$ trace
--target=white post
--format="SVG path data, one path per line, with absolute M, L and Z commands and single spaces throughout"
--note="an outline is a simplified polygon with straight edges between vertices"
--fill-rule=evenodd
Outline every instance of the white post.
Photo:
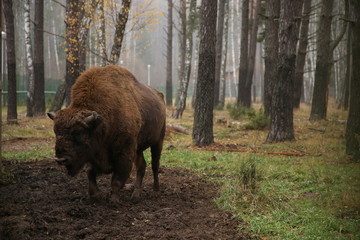
M 150 86 L 150 73 L 151 65 L 149 65 L 151 64 L 147 65 L 148 69 L 148 86 Z

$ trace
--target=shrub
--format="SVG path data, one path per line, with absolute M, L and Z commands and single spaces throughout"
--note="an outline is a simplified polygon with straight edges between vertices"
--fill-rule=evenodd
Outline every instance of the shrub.
M 268 128 L 269 124 L 270 121 L 268 117 L 266 117 L 263 110 L 261 108 L 257 114 L 254 110 L 254 115 L 249 115 L 250 121 L 250 122 L 244 125 L 244 129 L 251 130 L 263 130 L 267 128 Z
M 237 105 L 237 103 L 228 103 L 226 107 L 230 115 L 230 117 L 236 120 L 239 120 L 241 116 L 250 116 L 254 114 L 256 112 L 251 108 L 247 108 L 241 105 Z

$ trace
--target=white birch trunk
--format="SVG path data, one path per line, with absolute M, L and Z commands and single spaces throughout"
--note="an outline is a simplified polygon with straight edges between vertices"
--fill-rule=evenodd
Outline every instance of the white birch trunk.
M 33 64 L 32 49 L 30 33 L 30 0 L 25 0 L 24 9 L 25 9 L 24 14 L 24 18 L 25 24 L 24 29 L 25 35 L 26 57 L 28 76 L 27 101 L 27 116 L 32 117 L 33 115 L 33 107 L 34 85 L 34 69 Z
M 61 74 L 58 52 L 57 47 L 58 45 L 57 38 L 56 36 L 52 36 L 53 40 L 54 52 L 56 65 L 57 73 L 56 77 L 57 76 L 58 78 Z M 52 23 L 51 25 L 53 34 L 54 33 L 56 33 L 56 31 L 55 26 L 56 26 L 55 22 L 55 18 L 53 17 L 52 17 Z M 55 14 L 54 11 L 53 7 L 53 3 L 51 1 L 50 6 L 50 11 Z
M 235 32 L 236 18 L 234 8 L 235 10 L 235 0 L 233 0 L 233 6 L 231 9 L 231 15 L 232 19 L 231 24 L 231 38 L 230 36 L 231 41 L 231 45 L 232 63 L 233 79 L 233 83 L 235 87 L 235 98 L 237 98 L 237 94 L 238 90 L 237 89 L 237 74 L 236 67 L 237 65 L 235 47 Z

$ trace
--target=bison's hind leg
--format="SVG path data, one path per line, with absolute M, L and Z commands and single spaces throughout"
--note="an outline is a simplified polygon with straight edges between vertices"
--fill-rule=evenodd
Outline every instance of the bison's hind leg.
M 159 191 L 159 184 L 158 175 L 160 162 L 160 158 L 162 150 L 162 141 L 159 141 L 158 143 L 152 146 L 151 147 L 151 153 L 152 159 L 151 163 L 152 167 L 154 181 L 153 185 L 153 189 L 156 191 Z
M 136 157 L 135 164 L 137 173 L 136 178 L 136 180 L 134 186 L 135 187 L 131 197 L 133 201 L 137 201 L 140 199 L 141 195 L 142 188 L 142 184 L 146 169 L 146 162 L 142 151 L 140 152 L 138 152 Z

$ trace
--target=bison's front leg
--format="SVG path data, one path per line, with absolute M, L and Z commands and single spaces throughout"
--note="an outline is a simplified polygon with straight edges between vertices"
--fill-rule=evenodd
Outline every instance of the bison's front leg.
M 90 168 L 87 173 L 88 178 L 89 182 L 89 196 L 94 199 L 96 199 L 101 195 L 100 192 L 100 191 L 97 185 L 96 178 L 97 175 L 94 169 L 92 168 Z
M 120 202 L 120 198 L 119 194 L 120 190 L 124 187 L 125 183 L 129 177 L 131 171 L 132 165 L 132 161 L 134 154 L 128 153 L 130 152 L 119 154 L 114 155 L 115 158 L 113 162 L 114 166 L 114 170 L 111 182 L 111 194 L 110 201 L 115 203 L 119 203 Z

